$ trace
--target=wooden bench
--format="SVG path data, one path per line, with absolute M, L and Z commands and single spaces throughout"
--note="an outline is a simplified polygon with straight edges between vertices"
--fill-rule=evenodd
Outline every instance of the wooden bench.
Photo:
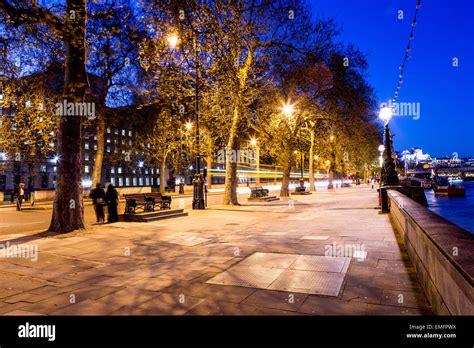
M 171 196 L 167 196 L 163 195 L 159 192 L 153 192 L 149 193 L 145 193 L 144 195 L 147 202 L 149 203 L 151 211 L 153 211 L 156 204 L 160 204 L 160 210 L 165 209 L 171 209 L 171 203 L 172 199 Z
M 125 210 L 124 214 L 135 214 L 137 209 L 143 209 L 143 211 L 150 211 L 151 207 L 150 202 L 146 200 L 145 195 L 143 194 L 124 194 L 123 196 L 125 199 L 126 203 Z
M 268 197 L 269 195 L 269 190 L 264 188 L 260 186 L 256 187 L 251 187 L 250 186 L 251 194 L 250 198 L 259 198 Z

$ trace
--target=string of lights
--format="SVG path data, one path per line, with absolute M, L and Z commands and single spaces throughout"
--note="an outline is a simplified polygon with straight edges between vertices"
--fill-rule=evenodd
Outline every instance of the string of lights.
M 403 83 L 404 70 L 407 62 L 411 57 L 410 55 L 412 42 L 414 39 L 414 30 L 417 23 L 417 14 L 421 7 L 421 0 L 417 0 L 417 3 L 413 20 L 411 26 L 410 36 L 409 37 L 405 54 L 403 61 L 400 67 L 399 68 L 400 72 L 397 87 L 394 94 L 393 102 L 394 102 L 398 99 L 399 93 L 400 90 Z

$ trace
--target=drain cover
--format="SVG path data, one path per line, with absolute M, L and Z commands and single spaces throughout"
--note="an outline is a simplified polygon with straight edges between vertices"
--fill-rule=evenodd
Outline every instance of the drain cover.
M 274 290 L 331 296 L 338 296 L 351 259 L 347 257 L 336 257 L 292 254 L 266 253 L 256 252 L 234 266 L 207 281 L 209 284 L 229 285 Z

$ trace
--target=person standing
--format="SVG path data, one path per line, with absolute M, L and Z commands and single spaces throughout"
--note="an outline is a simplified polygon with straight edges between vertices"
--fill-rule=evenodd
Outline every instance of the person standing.
M 118 222 L 118 211 L 117 207 L 118 207 L 119 196 L 117 191 L 112 184 L 108 184 L 107 190 L 105 194 L 105 201 L 107 202 L 108 206 L 108 223 Z
M 16 196 L 16 207 L 17 211 L 21 211 L 22 209 L 22 205 L 25 193 L 24 187 L 25 189 L 25 184 L 23 183 L 19 183 L 16 188 L 15 192 Z
M 102 188 L 100 183 L 97 183 L 95 189 L 91 190 L 89 197 L 90 198 L 92 199 L 94 210 L 96 215 L 97 223 L 104 222 L 105 220 L 104 208 L 105 202 L 105 192 Z

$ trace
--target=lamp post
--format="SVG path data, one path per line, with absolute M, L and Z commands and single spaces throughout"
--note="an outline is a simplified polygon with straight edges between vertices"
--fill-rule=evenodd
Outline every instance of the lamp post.
M 250 141 L 251 146 L 255 148 L 256 154 L 255 152 L 256 170 L 256 186 L 260 186 L 260 151 L 259 153 L 260 148 L 259 148 L 257 140 L 254 138 L 253 137 Z
M 384 106 L 381 110 L 379 116 L 385 123 L 384 127 L 385 141 L 385 153 L 383 169 L 382 174 L 383 185 L 398 185 L 399 183 L 398 175 L 396 172 L 395 163 L 392 157 L 392 137 L 389 128 L 389 122 L 392 116 L 392 111 L 390 107 Z
M 196 172 L 193 179 L 193 196 L 192 209 L 205 209 L 204 190 L 204 179 L 201 173 L 200 144 L 199 110 L 199 60 L 197 47 L 198 43 L 198 34 L 200 33 L 193 29 L 194 65 L 195 63 L 195 112 L 196 134 L 196 144 L 197 148 L 196 165 Z M 179 37 L 175 34 L 170 34 L 167 39 L 169 46 L 173 49 L 179 44 Z M 188 127 L 187 123 L 186 127 Z M 187 129 L 193 128 L 191 127 Z
M 333 181 L 335 165 L 335 161 L 336 159 L 334 146 L 333 141 L 334 143 L 334 136 L 332 135 L 330 136 L 331 148 L 331 157 L 329 169 L 328 182 L 328 189 L 332 189 L 334 188 Z

